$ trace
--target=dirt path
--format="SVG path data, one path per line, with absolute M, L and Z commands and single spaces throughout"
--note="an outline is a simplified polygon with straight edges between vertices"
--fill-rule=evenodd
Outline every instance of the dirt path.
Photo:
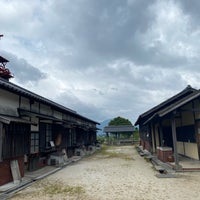
M 200 199 L 200 172 L 194 172 L 190 173 L 178 174 L 178 178 L 164 178 L 160 179 L 155 176 L 157 172 L 153 170 L 151 163 L 144 160 L 144 158 L 140 157 L 133 146 L 121 146 L 117 147 L 110 147 L 90 157 L 85 158 L 81 161 L 67 167 L 43 180 L 20 192 L 11 199 L 15 200 L 26 199 L 34 200 L 39 199 L 48 200 L 52 199 L 63 200 L 76 200 L 114 200 L 167 200 L 186 200 L 190 199 L 195 200 Z

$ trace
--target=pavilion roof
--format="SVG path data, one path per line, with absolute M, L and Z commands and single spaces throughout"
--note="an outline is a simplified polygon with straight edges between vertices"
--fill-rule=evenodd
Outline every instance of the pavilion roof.
M 107 133 L 111 133 L 126 132 L 133 132 L 134 130 L 134 126 L 130 125 L 116 125 L 118 126 L 111 125 L 113 126 L 108 126 L 104 127 L 104 132 Z

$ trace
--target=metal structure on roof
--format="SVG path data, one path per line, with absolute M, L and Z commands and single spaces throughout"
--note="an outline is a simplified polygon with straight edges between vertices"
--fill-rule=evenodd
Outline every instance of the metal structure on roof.
M 0 57 L 0 77 L 5 78 L 3 79 L 10 80 L 8 79 L 13 78 L 13 76 L 8 68 L 6 68 L 6 65 L 9 61 L 3 57 L 1 55 Z M 0 38 L 4 36 L 2 35 L 0 35 Z

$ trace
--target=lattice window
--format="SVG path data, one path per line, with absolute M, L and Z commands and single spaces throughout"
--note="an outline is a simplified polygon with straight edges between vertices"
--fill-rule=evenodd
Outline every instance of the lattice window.
M 50 141 L 52 141 L 52 125 L 50 124 L 46 124 L 46 147 L 50 147 Z
M 31 136 L 30 149 L 30 153 L 38 153 L 39 151 L 39 132 L 31 132 Z

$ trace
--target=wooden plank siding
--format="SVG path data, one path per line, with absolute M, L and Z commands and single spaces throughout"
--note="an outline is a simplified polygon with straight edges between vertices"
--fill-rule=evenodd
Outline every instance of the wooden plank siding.
M 68 153 L 68 157 L 73 156 L 74 150 L 79 143 L 83 141 L 84 144 L 92 144 L 96 138 L 96 125 L 98 122 L 94 121 L 79 114 L 75 111 L 65 107 L 41 96 L 0 78 L 0 158 L 0 185 L 4 184 L 12 180 L 12 176 L 10 172 L 10 162 L 16 159 L 20 167 L 20 172 L 23 177 L 26 165 L 26 169 L 32 171 L 48 164 L 47 161 L 51 154 L 55 152 L 62 152 L 64 150 Z M 50 141 L 52 141 L 55 146 L 51 145 Z

